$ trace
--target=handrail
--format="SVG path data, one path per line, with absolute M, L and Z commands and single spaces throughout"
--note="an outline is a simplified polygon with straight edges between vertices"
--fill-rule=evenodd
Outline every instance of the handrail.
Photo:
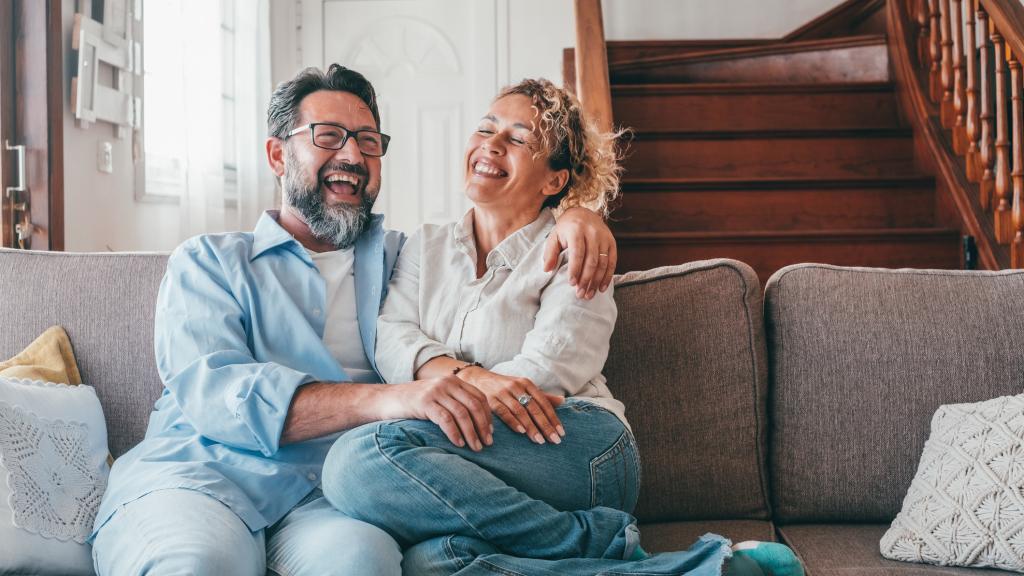
M 1024 73 L 1024 6 L 1018 0 L 888 0 L 889 44 L 903 105 L 918 137 L 932 156 L 924 161 L 934 168 L 940 190 L 945 192 L 939 204 L 951 207 L 944 212 L 956 215 L 966 233 L 975 236 L 981 263 L 985 268 L 1024 268 Z
M 611 131 L 613 123 L 607 54 L 604 36 L 602 13 L 600 0 L 574 0 L 574 7 L 576 34 L 575 68 L 576 74 L 576 93 L 586 113 L 595 120 L 599 129 L 605 132 Z

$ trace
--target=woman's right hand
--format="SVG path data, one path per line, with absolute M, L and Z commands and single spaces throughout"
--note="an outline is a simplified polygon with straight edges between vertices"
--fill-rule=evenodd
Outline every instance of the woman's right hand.
M 492 412 L 496 415 L 511 429 L 526 435 L 539 445 L 545 443 L 545 438 L 556 444 L 560 443 L 565 431 L 553 407 L 563 404 L 564 400 L 562 396 L 542 392 L 529 378 L 515 377 L 494 373 L 481 367 L 475 366 L 460 370 L 458 376 L 485 394 Z M 528 395 L 531 399 L 525 406 L 519 402 L 519 398 Z

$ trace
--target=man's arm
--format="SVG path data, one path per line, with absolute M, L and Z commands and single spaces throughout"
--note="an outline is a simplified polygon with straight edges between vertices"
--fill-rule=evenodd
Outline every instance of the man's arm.
M 611 282 L 617 262 L 617 246 L 613 235 L 601 216 L 587 208 L 575 207 L 567 210 L 558 217 L 556 227 L 545 245 L 544 266 L 545 271 L 553 270 L 557 264 L 559 255 L 563 249 L 568 250 L 568 263 L 569 285 L 576 288 L 576 297 L 581 298 L 592 299 L 597 290 L 606 291 Z
M 161 378 L 190 423 L 202 436 L 229 446 L 274 455 L 283 441 L 295 442 L 340 431 L 367 422 L 390 418 L 428 419 L 437 422 L 457 446 L 466 441 L 475 446 L 490 425 L 490 414 L 483 396 L 457 378 L 439 378 L 402 387 L 315 382 L 313 376 L 274 362 L 257 362 L 248 347 L 243 310 L 230 289 L 218 259 L 203 246 L 193 241 L 176 250 L 170 258 L 157 301 L 155 340 L 157 363 Z
M 455 376 L 446 376 L 396 385 L 311 383 L 298 387 L 287 414 L 281 444 L 298 442 L 322 436 L 370 422 L 398 418 L 429 420 L 435 422 L 455 445 L 461 447 L 467 444 L 476 452 L 492 442 L 493 427 L 486 397 L 478 390 Z

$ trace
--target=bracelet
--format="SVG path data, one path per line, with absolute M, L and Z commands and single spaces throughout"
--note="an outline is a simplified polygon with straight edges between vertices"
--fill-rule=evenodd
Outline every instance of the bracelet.
M 472 363 L 467 363 L 453 369 L 452 371 L 452 375 L 457 375 L 461 371 L 468 368 L 473 367 L 482 367 L 482 364 L 479 362 L 470 362 Z

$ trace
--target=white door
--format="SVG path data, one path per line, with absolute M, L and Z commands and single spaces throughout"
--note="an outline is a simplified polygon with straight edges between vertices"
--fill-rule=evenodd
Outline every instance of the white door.
M 391 146 L 383 162 L 383 185 L 375 210 L 385 214 L 387 227 L 411 232 L 424 222 L 441 223 L 458 219 L 469 206 L 463 195 L 463 154 L 465 142 L 498 88 L 507 81 L 507 36 L 501 39 L 495 30 L 508 30 L 497 21 L 507 14 L 506 0 L 302 0 L 301 59 L 304 65 L 324 67 L 335 62 L 363 73 L 374 85 L 379 97 L 382 131 L 392 136 Z

